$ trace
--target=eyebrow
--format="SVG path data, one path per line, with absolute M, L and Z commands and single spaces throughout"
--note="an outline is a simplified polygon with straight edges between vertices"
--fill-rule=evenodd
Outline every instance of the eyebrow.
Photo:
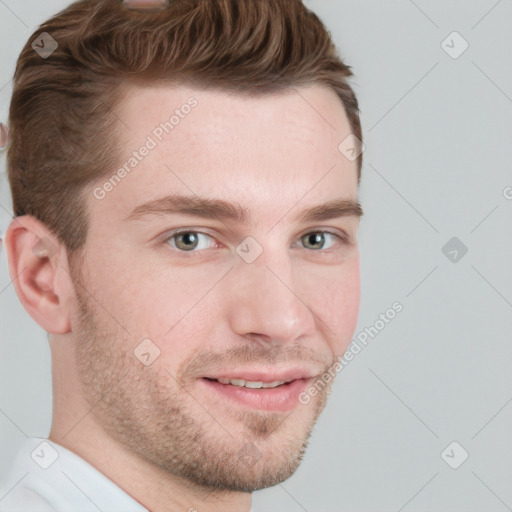
M 242 224 L 247 224 L 251 218 L 250 212 L 239 203 L 232 203 L 219 199 L 174 194 L 149 201 L 136 207 L 123 221 L 143 220 L 151 216 L 171 215 L 175 214 L 228 220 Z M 361 217 L 363 213 L 363 209 L 358 201 L 347 199 L 338 199 L 310 207 L 302 211 L 291 220 L 295 222 L 317 222 L 337 218 L 350 216 Z

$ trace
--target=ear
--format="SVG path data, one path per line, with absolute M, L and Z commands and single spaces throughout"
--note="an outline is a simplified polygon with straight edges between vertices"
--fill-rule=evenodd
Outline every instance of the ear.
M 7 256 L 10 276 L 19 299 L 27 312 L 47 333 L 63 334 L 70 331 L 70 318 L 69 304 L 73 297 L 73 288 L 65 248 L 48 229 L 48 228 L 33 216 L 26 215 L 14 218 L 7 229 L 5 236 L 5 245 Z

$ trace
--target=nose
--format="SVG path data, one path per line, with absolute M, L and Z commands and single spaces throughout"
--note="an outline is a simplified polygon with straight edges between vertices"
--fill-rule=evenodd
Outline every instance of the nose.
M 268 259 L 262 258 L 250 264 L 240 261 L 237 269 L 232 272 L 228 316 L 232 331 L 242 336 L 261 341 L 270 345 L 293 343 L 302 338 L 313 335 L 316 329 L 316 319 L 315 314 L 295 284 L 293 270 L 289 259 L 278 265 Z

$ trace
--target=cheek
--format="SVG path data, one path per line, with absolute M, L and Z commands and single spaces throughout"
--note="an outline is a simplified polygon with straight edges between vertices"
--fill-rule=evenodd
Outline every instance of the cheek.
M 226 271 L 213 272 L 209 269 L 177 268 L 170 265 L 145 265 L 136 259 L 118 258 L 116 262 L 95 275 L 98 292 L 98 299 L 109 314 L 104 318 L 107 323 L 123 326 L 121 331 L 130 333 L 126 349 L 132 351 L 148 338 L 153 343 L 144 346 L 157 356 L 154 363 L 155 368 L 167 368 L 174 376 L 182 361 L 198 349 L 218 322 L 211 312 L 210 301 L 214 294 L 209 292 Z
M 311 307 L 321 320 L 317 322 L 318 328 L 324 335 L 334 354 L 341 355 L 350 343 L 357 325 L 359 311 L 361 290 L 360 282 L 359 259 L 340 270 L 324 277 L 322 286 L 318 287 L 313 294 L 309 294 Z
M 164 260 L 155 261 L 146 256 L 130 252 L 119 243 L 115 250 L 102 252 L 89 266 L 95 271 L 90 277 L 89 288 L 110 313 L 131 332 L 136 333 L 163 335 L 183 318 L 198 303 L 214 282 L 211 273 L 190 272 L 172 265 Z

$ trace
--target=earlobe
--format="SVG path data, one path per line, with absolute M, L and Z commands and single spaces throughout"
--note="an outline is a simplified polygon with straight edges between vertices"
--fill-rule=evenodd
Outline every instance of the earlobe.
M 34 217 L 26 215 L 14 218 L 7 230 L 5 237 L 5 244 L 11 280 L 21 303 L 32 318 L 44 329 L 50 333 L 62 334 L 70 331 L 70 326 L 68 305 L 69 301 L 68 293 L 69 287 L 62 287 L 61 272 L 69 276 L 62 264 L 67 265 L 66 252 L 61 244 L 45 225 Z

